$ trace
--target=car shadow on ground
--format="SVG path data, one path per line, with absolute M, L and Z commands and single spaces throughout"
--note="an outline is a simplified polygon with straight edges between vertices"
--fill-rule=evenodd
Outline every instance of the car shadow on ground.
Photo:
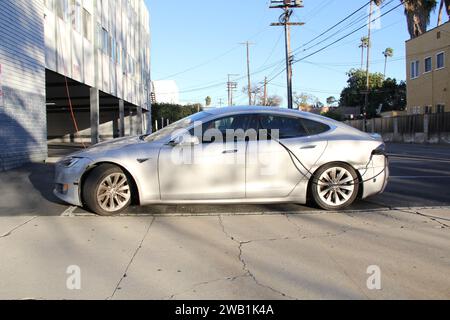
M 63 205 L 65 203 L 53 194 L 54 182 L 54 164 L 43 164 L 32 164 L 30 168 L 25 167 L 21 169 L 25 172 L 29 172 L 28 176 L 29 180 L 32 185 L 41 195 L 45 200 L 54 203 Z
M 57 198 L 53 193 L 54 181 L 54 165 L 47 163 L 33 163 L 11 171 L 0 173 L 1 177 L 4 182 L 0 190 L 3 194 L 7 196 L 0 200 L 0 216 L 23 216 L 27 215 L 48 216 L 59 216 L 65 212 L 71 206 Z M 161 205 L 133 206 L 127 209 L 123 214 L 126 215 L 149 215 L 168 214 L 187 215 L 254 214 L 275 214 L 298 213 L 309 213 L 322 212 L 318 208 L 310 204 L 304 205 L 289 203 L 281 203 L 277 204 L 251 204 L 217 205 L 206 204 L 196 205 Z M 347 209 L 349 210 L 357 210 L 380 209 L 384 207 L 382 205 L 372 204 L 362 201 L 358 201 Z M 72 213 L 81 215 L 92 214 L 82 208 L 76 208 Z

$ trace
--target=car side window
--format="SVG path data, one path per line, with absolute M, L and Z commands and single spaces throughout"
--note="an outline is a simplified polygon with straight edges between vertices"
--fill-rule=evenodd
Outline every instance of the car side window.
M 278 138 L 281 139 L 297 138 L 315 135 L 328 131 L 330 129 L 327 125 L 314 121 L 306 119 L 301 118 L 284 116 L 274 115 L 258 115 L 257 120 L 259 127 L 259 129 L 268 130 L 273 137 L 276 132 L 275 130 L 278 130 Z M 260 131 L 260 139 L 264 139 L 264 134 L 263 136 Z
M 317 135 L 325 132 L 331 129 L 328 125 L 315 121 L 307 119 L 302 118 L 301 121 L 308 134 L 308 136 Z
M 246 115 L 232 115 L 234 116 L 229 116 L 212 120 L 194 128 L 190 130 L 190 135 L 196 135 L 202 143 L 222 142 L 226 142 L 230 138 L 236 141 L 245 139 L 241 133 L 243 133 L 247 130 L 248 116 Z M 236 137 L 232 136 L 233 133 Z

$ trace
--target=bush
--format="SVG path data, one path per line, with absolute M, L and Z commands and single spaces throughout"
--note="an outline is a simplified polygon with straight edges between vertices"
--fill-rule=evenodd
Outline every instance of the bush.
M 321 115 L 338 121 L 342 121 L 344 120 L 344 116 L 339 112 L 334 110 L 328 110 L 330 111 L 321 113 Z
M 161 119 L 164 119 L 164 127 L 169 119 L 170 124 L 196 113 L 203 110 L 202 106 L 198 104 L 192 105 L 184 105 L 172 104 L 158 103 L 152 105 L 152 118 L 154 130 L 155 130 L 154 124 L 156 119 L 158 122 L 158 129 L 162 128 L 161 127 Z

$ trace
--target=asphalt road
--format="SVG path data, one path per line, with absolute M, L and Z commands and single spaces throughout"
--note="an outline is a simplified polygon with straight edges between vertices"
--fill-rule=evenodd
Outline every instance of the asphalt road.
M 384 193 L 367 199 L 359 201 L 352 205 L 348 210 L 364 211 L 376 209 L 402 207 L 437 207 L 450 205 L 450 191 L 448 187 L 450 180 L 450 146 L 432 146 L 397 144 L 390 144 L 387 151 L 391 154 L 390 161 L 390 168 L 391 178 Z M 0 192 L 3 196 L 0 200 L 0 216 L 23 216 L 34 215 L 41 216 L 78 215 L 85 215 L 89 213 L 80 208 L 74 208 L 60 201 L 52 194 L 53 182 L 53 166 L 49 164 L 33 164 L 1 174 Z M 125 214 L 209 214 L 286 213 L 313 212 L 320 210 L 310 206 L 291 204 L 276 204 L 272 205 L 157 205 L 129 208 Z M 62 150 L 58 150 L 58 155 L 62 154 Z

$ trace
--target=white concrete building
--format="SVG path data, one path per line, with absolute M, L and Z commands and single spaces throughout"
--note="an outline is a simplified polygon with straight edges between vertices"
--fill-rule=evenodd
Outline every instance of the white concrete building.
M 95 143 L 101 140 L 124 135 L 140 133 L 150 127 L 151 120 L 145 115 L 150 109 L 150 25 L 149 11 L 143 0 L 0 0 L 0 7 L 0 133 L 0 170 L 13 167 L 28 161 L 46 160 L 48 140 L 65 141 L 89 140 Z M 71 109 L 80 132 L 76 134 Z

